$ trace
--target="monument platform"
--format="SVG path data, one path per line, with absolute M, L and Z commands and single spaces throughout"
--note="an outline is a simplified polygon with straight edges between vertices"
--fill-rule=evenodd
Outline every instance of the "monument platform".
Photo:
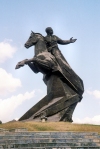
M 0 149 L 12 149 L 10 148 L 17 149 L 100 149 L 100 135 L 98 133 L 88 132 L 89 133 L 85 132 L 13 132 L 15 133 L 9 132 L 9 134 L 8 132 L 0 134 Z

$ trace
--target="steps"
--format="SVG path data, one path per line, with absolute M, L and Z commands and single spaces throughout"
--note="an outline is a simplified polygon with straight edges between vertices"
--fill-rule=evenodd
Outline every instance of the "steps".
M 100 149 L 100 135 L 97 134 L 99 133 L 94 133 L 72 132 L 12 132 L 4 132 L 0 133 L 0 149 Z

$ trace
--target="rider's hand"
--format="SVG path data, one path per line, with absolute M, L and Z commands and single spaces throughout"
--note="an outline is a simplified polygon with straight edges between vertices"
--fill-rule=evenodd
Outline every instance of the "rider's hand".
M 73 39 L 73 37 L 70 38 L 70 43 L 74 43 L 77 39 Z

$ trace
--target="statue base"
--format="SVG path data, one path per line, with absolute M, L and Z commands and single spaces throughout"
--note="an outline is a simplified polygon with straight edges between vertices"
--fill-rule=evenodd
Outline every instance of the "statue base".
M 72 122 L 72 115 L 77 104 L 81 99 L 81 98 L 74 90 L 67 81 L 66 83 L 64 79 L 59 77 L 55 74 L 52 74 L 47 80 L 46 85 L 47 83 L 47 95 L 42 99 L 35 105 L 22 116 L 19 120 L 20 121 L 26 120 L 25 121 L 29 120 L 37 121 L 41 121 L 43 118 L 47 120 L 48 121 L 63 121 Z

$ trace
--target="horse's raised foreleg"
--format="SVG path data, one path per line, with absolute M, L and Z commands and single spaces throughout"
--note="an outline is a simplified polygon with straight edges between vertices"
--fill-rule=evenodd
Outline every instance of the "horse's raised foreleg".
M 19 68 L 24 66 L 26 63 L 28 59 L 24 59 L 26 60 L 23 60 L 17 63 L 17 64 L 15 68 L 15 69 L 19 69 Z
M 35 58 L 30 58 L 32 59 L 26 59 L 19 62 L 17 64 L 15 68 L 15 69 L 19 69 L 19 68 L 24 66 L 25 64 L 29 66 L 34 73 L 38 73 L 39 72 L 38 68 L 34 62 L 35 62 Z

